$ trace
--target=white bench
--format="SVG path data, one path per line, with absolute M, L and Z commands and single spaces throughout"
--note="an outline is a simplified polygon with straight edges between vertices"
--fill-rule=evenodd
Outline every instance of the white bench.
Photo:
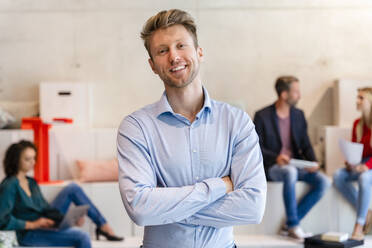
M 330 187 L 324 196 L 301 222 L 301 226 L 307 231 L 314 233 L 318 233 L 331 230 L 351 233 L 355 220 L 356 213 L 349 204 L 341 196 L 334 187 Z M 94 203 L 103 214 L 113 228 L 118 234 L 126 237 L 143 235 L 143 228 L 136 225 L 131 221 L 124 208 L 119 191 L 117 182 L 108 182 L 106 183 L 83 183 L 81 186 Z M 238 235 L 275 235 L 285 217 L 285 213 L 282 195 L 282 183 L 273 182 L 269 182 L 268 187 L 266 208 L 263 220 L 261 224 L 255 225 L 238 226 L 234 227 L 234 233 Z M 65 185 L 41 185 L 41 189 L 46 198 L 51 201 Z M 300 182 L 296 184 L 297 195 L 300 196 L 309 189 L 304 183 Z M 89 232 L 93 237 L 95 226 L 88 220 L 83 228 Z
M 119 192 L 118 184 L 114 182 L 107 183 L 84 183 L 80 185 L 113 227 L 116 233 L 125 236 L 125 242 L 94 241 L 94 225 L 88 220 L 83 228 L 91 234 L 92 238 L 93 247 L 98 248 L 114 248 L 118 247 L 125 248 L 137 248 L 142 242 L 143 228 L 135 225 L 130 219 L 123 206 Z M 282 183 L 268 182 L 267 203 L 264 217 L 261 224 L 255 225 L 238 226 L 234 227 L 235 238 L 239 248 L 268 247 L 303 247 L 297 243 L 280 238 L 275 236 L 280 225 L 285 216 L 282 198 Z M 315 234 L 331 230 L 351 233 L 355 219 L 355 213 L 351 207 L 340 195 L 332 186 L 320 201 L 309 213 L 304 219 L 301 224 L 304 229 Z M 41 189 L 47 200 L 52 200 L 65 185 L 41 185 Z M 299 196 L 307 190 L 307 186 L 303 183 L 297 183 L 296 187 Z M 369 237 L 368 243 L 372 248 L 372 241 Z

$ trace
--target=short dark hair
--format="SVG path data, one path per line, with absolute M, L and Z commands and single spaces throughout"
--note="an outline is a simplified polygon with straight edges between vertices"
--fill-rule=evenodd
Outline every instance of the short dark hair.
M 37 152 L 37 148 L 36 147 L 32 142 L 24 140 L 21 140 L 20 142 L 10 145 L 6 151 L 4 160 L 3 162 L 4 166 L 4 170 L 6 177 L 9 177 L 14 176 L 18 173 L 19 169 L 20 160 L 22 152 L 27 148 L 30 148 Z
M 289 92 L 291 85 L 294 82 L 299 82 L 298 78 L 297 78 L 293 76 L 282 76 L 278 78 L 277 79 L 275 85 L 275 89 L 277 93 L 278 97 L 280 97 L 281 93 L 285 91 Z

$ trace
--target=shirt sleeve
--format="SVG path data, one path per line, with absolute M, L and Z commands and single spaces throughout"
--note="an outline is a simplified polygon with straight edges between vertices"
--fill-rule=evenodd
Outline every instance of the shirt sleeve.
M 145 137 L 138 122 L 133 117 L 127 117 L 123 121 L 119 128 L 117 141 L 119 168 L 119 186 L 123 202 L 129 216 L 135 223 L 142 226 L 153 225 L 159 225 L 178 222 L 189 217 L 226 194 L 226 186 L 221 178 L 210 178 L 196 184 L 182 187 L 167 187 L 163 188 L 157 186 L 156 169 L 152 162 L 146 143 Z
M 358 142 L 357 139 L 357 131 L 356 131 L 358 123 L 359 123 L 360 119 L 358 119 L 354 121 L 352 130 L 352 134 L 351 141 L 354 142 Z M 372 158 L 371 158 L 365 162 L 366 166 L 370 169 L 372 169 Z
M 266 203 L 266 195 L 267 187 L 266 180 L 260 148 L 257 134 L 251 120 L 246 116 L 249 119 L 243 125 L 236 143 L 233 149 L 233 155 L 231 167 L 231 177 L 234 187 L 234 191 L 227 194 L 222 198 L 212 203 L 184 221 L 186 223 L 197 225 L 211 226 L 217 228 L 236 225 L 255 224 L 260 223 L 263 217 Z
M 25 228 L 25 221 L 20 219 L 15 218 L 12 214 L 13 209 L 14 207 L 17 189 L 15 184 L 12 182 L 4 182 L 0 187 L 0 230 L 21 230 Z
M 370 159 L 365 163 L 368 168 L 371 169 L 372 169 L 372 158 Z

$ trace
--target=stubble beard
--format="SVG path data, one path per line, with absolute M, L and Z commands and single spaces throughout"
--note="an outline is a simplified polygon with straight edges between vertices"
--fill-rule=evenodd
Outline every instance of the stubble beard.
M 291 99 L 289 99 L 286 101 L 288 105 L 289 104 L 291 107 L 295 107 L 297 104 L 299 100 L 295 101 Z
M 198 75 L 199 71 L 199 65 L 193 69 L 190 73 L 189 77 L 183 82 L 180 84 L 174 81 L 169 77 L 165 74 L 165 76 L 162 80 L 166 86 L 173 88 L 184 88 L 186 87 L 193 82 L 197 75 Z

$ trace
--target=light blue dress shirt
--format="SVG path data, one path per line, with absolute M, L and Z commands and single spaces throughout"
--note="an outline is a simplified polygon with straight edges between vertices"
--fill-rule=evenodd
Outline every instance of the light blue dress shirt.
M 210 99 L 204 87 L 204 105 L 192 123 L 186 118 L 174 112 L 169 104 L 165 92 L 158 102 L 147 106 L 125 117 L 119 128 L 117 140 L 119 167 L 119 184 L 124 205 L 131 219 L 137 224 L 145 227 L 143 244 L 144 248 L 234 248 L 233 225 L 258 224 L 263 216 L 266 200 L 266 182 L 261 151 L 253 122 L 245 112 L 227 104 Z M 234 186 L 234 191 L 227 194 L 225 184 L 221 178 L 225 176 L 230 176 Z

